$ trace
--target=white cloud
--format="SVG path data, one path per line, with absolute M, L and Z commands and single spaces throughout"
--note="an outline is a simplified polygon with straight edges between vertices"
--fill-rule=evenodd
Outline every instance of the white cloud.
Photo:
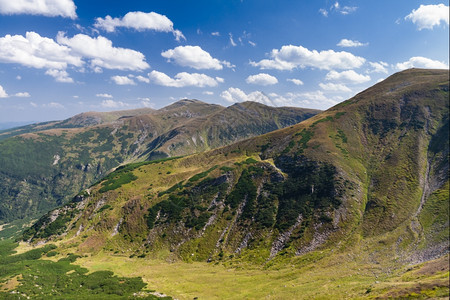
M 283 95 L 279 95 L 275 93 L 269 94 L 271 100 L 275 106 L 292 106 L 310 108 L 322 109 L 326 109 L 338 103 L 344 99 L 340 96 L 326 96 L 323 91 L 317 91 L 302 93 L 287 93 Z
M 211 35 L 214 36 L 220 36 L 220 33 L 218 32 L 212 32 Z
M 299 85 L 304 85 L 303 81 L 299 80 L 301 79 L 290 78 L 292 79 L 287 79 L 287 81 L 294 83 L 296 85 L 301 86 Z
M 339 10 L 339 14 L 340 13 L 344 15 L 346 15 L 352 13 L 356 11 L 358 7 L 357 7 L 343 6 L 345 7 L 341 7 L 343 8 Z
M 14 95 L 16 97 L 27 98 L 32 96 L 27 92 L 21 92 L 17 93 Z
M 139 98 L 137 99 L 142 101 L 140 102 L 141 106 L 150 108 L 154 108 L 155 106 L 155 104 L 151 102 L 151 99 L 147 97 L 143 98 Z
M 312 91 L 314 92 L 296 93 L 287 93 L 285 96 L 275 100 L 275 102 L 286 103 L 293 103 L 289 105 L 293 105 L 301 107 L 306 107 L 320 109 L 326 109 L 338 103 L 344 99 L 339 96 L 331 97 L 327 96 L 321 91 Z
M 11 97 L 8 94 L 0 84 L 0 98 L 6 98 Z M 27 92 L 20 92 L 13 95 L 11 96 L 15 97 L 30 97 L 31 95 Z
M 145 56 L 140 52 L 125 48 L 113 47 L 111 40 L 101 36 L 95 38 L 82 34 L 78 34 L 71 38 L 66 37 L 63 32 L 59 32 L 57 38 L 58 43 L 65 45 L 71 48 L 71 52 L 75 53 L 84 57 L 89 58 L 92 67 L 98 67 L 110 69 L 129 70 L 137 71 L 146 69 L 150 67 L 145 61 Z
M 91 67 L 94 72 L 101 72 L 101 68 L 138 71 L 146 69 L 150 67 L 145 61 L 145 56 L 140 52 L 128 49 L 113 47 L 111 41 L 106 38 L 100 36 L 93 38 L 83 34 L 78 34 L 71 38 L 66 37 L 62 32 L 58 32 L 57 42 L 50 38 L 42 37 L 38 34 L 34 32 L 27 32 L 25 36 L 17 35 L 0 37 L 0 62 L 7 63 L 16 63 L 27 67 L 31 67 L 41 69 L 47 69 L 46 74 L 52 76 L 59 82 L 74 82 L 65 69 L 69 66 L 79 67 L 78 71 L 84 72 L 85 59 L 89 61 Z
M 96 94 L 96 97 L 107 98 L 113 98 L 113 96 L 109 94 L 105 93 L 100 93 L 102 94 Z
M 254 47 L 256 46 L 256 43 L 252 42 L 253 41 L 248 41 L 249 44 Z
M 205 91 L 201 94 L 208 95 L 214 95 L 214 92 L 210 91 Z
M 16 78 L 17 80 L 21 80 L 23 78 L 19 75 L 17 75 Z
M 328 17 L 328 11 L 325 9 L 321 8 L 320 10 L 319 8 L 319 11 L 323 16 Z
M 2 86 L 0 84 L 0 98 L 7 98 L 8 96 L 8 95 Z
M 449 7 L 441 3 L 436 5 L 421 5 L 418 9 L 414 10 L 408 15 L 405 18 L 405 20 L 411 20 L 415 24 L 416 24 L 419 30 L 426 29 L 432 29 L 436 26 L 438 26 L 442 23 L 449 25 Z
M 139 75 L 135 77 L 137 78 L 136 79 L 141 82 L 148 83 L 150 83 L 150 79 L 148 77 L 144 77 L 144 76 Z
M 364 83 L 370 81 L 371 79 L 369 75 L 365 75 L 359 74 L 352 70 L 350 70 L 339 72 L 333 70 L 328 73 L 327 74 L 325 78 L 326 80 L 330 80 L 342 82 L 346 82 L 356 84 Z
M 267 105 L 273 106 L 274 105 L 270 98 L 263 93 L 259 91 L 255 91 L 249 94 L 247 94 L 238 88 L 236 88 L 230 87 L 230 88 L 222 92 L 220 96 L 227 101 L 232 103 L 250 101 L 261 103 Z
M 172 78 L 162 72 L 156 71 L 154 70 L 148 74 L 151 81 L 156 84 L 163 86 L 174 87 L 184 87 L 188 86 L 203 87 L 210 86 L 208 87 L 213 87 L 217 86 L 219 82 L 223 80 L 222 78 L 217 78 L 215 79 L 211 77 L 204 74 L 194 73 L 190 73 L 182 72 L 177 74 Z
M 72 19 L 77 19 L 76 10 L 76 6 L 72 0 L 0 0 L 0 14 L 4 14 L 8 15 L 15 14 L 21 14 L 42 15 L 52 17 L 58 16 L 71 18 Z
M 7 35 L 0 38 L 0 62 L 9 63 L 17 63 L 27 67 L 55 69 L 64 69 L 69 65 L 73 65 L 79 67 L 83 66 L 83 62 L 80 55 L 74 55 L 69 47 L 56 43 L 53 39 L 42 37 L 37 33 L 33 32 L 27 32 L 25 36 L 19 35 Z
M 50 69 L 45 72 L 46 75 L 49 75 L 55 78 L 55 81 L 60 82 L 67 83 L 71 83 L 75 82 L 73 80 L 65 70 Z
M 402 70 L 410 68 L 424 68 L 443 69 L 447 69 L 450 67 L 449 66 L 442 62 L 423 57 L 417 56 L 419 57 L 411 57 L 409 60 L 402 63 L 397 63 L 396 66 L 397 69 Z
M 130 12 L 126 14 L 123 18 L 113 18 L 108 15 L 104 18 L 97 18 L 94 27 L 102 29 L 108 32 L 114 32 L 117 27 L 121 27 L 130 28 L 137 30 L 137 31 L 152 30 L 159 32 L 172 32 L 177 40 L 178 41 L 185 38 L 181 31 L 174 29 L 172 21 L 164 15 L 153 12 L 147 13 L 138 11 L 136 12 Z
M 30 105 L 33 107 L 38 107 L 38 105 L 36 103 L 32 102 L 30 102 Z
M 229 37 L 230 43 L 233 47 L 237 46 L 237 45 L 233 39 L 233 37 L 231 33 L 229 33 Z
M 369 63 L 372 68 L 372 70 L 367 71 L 370 73 L 383 73 L 387 74 L 388 73 L 387 66 L 388 68 L 388 64 L 385 62 L 381 61 L 379 62 L 369 62 Z
M 336 1 L 335 3 L 330 6 L 328 10 L 324 8 L 319 9 L 319 13 L 321 13 L 324 17 L 328 17 L 329 13 L 335 13 L 335 12 L 339 13 L 343 15 L 347 15 L 354 12 L 359 8 L 355 6 L 345 6 L 341 7 L 339 3 L 339 2 Z
M 258 74 L 249 76 L 248 78 L 247 76 L 246 82 L 249 84 L 263 85 L 264 86 L 277 84 L 278 82 L 277 78 L 268 74 L 264 73 L 260 73 Z
M 221 70 L 224 65 L 228 67 L 234 67 L 230 63 L 226 61 L 222 62 L 217 59 L 212 57 L 209 53 L 198 46 L 179 46 L 173 49 L 170 49 L 161 53 L 162 56 L 168 59 L 168 61 L 172 61 L 181 66 L 186 67 L 190 67 L 198 70 L 203 69 L 210 69 Z
M 328 83 L 320 83 L 319 85 L 322 89 L 327 91 L 342 92 L 351 92 L 351 89 L 350 89 L 346 86 L 342 84 Z
M 51 102 L 47 104 L 42 105 L 45 107 L 60 109 L 64 108 L 65 107 L 61 104 L 56 102 Z
M 337 45 L 337 46 L 344 47 L 357 47 L 366 46 L 369 44 L 367 43 L 362 43 L 358 41 L 355 41 L 347 39 L 341 39 L 341 40 Z
M 273 49 L 270 54 L 271 59 L 264 59 L 258 62 L 250 62 L 251 65 L 265 69 L 291 70 L 298 67 L 303 68 L 308 67 L 328 70 L 333 69 L 347 69 L 358 68 L 365 62 L 364 58 L 357 56 L 345 51 L 337 52 L 333 50 L 323 50 L 325 51 L 310 50 L 301 46 L 285 45 L 280 50 L 276 49 Z
M 117 76 L 112 76 L 111 79 L 118 85 L 136 85 L 136 83 L 130 78 L 126 76 L 121 76 L 115 75 Z
M 120 108 L 127 107 L 130 105 L 121 101 L 116 101 L 108 99 L 107 100 L 103 100 L 100 105 L 105 108 Z

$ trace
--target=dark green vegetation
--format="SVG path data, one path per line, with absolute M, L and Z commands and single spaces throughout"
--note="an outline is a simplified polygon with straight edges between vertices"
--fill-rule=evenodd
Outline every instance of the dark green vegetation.
M 136 293 L 142 293 L 142 299 L 161 299 L 144 290 L 145 284 L 141 278 L 126 278 L 114 276 L 111 271 L 99 271 L 87 274 L 88 270 L 72 264 L 79 257 L 71 253 L 57 261 L 39 259 L 44 256 L 51 257 L 57 255 L 56 247 L 52 244 L 20 254 L 14 255 L 14 248 L 18 245 L 8 241 L 2 241 L 0 245 L 0 287 L 0 299 L 22 299 L 28 297 L 35 299 L 125 299 L 130 298 Z M 170 296 L 164 299 L 172 299 Z
M 67 202 L 81 191 L 104 177 L 112 170 L 126 163 L 134 162 L 138 164 L 126 165 L 127 170 L 141 166 L 148 161 L 189 154 L 228 144 L 246 138 L 295 124 L 316 114 L 319 111 L 295 108 L 274 108 L 254 103 L 240 103 L 227 108 L 194 100 L 183 100 L 159 110 L 147 109 L 101 113 L 90 112 L 78 115 L 66 120 L 31 125 L 0 132 L 0 223 L 6 223 L 19 219 L 40 217 L 48 211 Z M 125 183 L 130 182 L 135 178 L 124 170 L 120 176 L 104 183 L 102 192 L 116 189 Z

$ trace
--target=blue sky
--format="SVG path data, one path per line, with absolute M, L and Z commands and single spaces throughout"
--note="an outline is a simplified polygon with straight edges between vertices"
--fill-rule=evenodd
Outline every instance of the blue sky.
M 104 111 L 145 107 L 160 108 L 185 97 L 226 106 L 243 101 L 255 101 L 276 106 L 293 106 L 326 109 L 348 98 L 400 70 L 413 67 L 432 68 L 449 68 L 449 1 L 414 1 L 408 0 L 386 1 L 319 1 L 269 0 L 187 1 L 164 0 L 158 1 L 12 0 L 0 0 L 0 122 L 41 121 L 63 119 L 84 111 Z

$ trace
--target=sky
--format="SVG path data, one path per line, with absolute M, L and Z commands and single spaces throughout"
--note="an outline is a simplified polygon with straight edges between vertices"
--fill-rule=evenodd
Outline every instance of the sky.
M 0 123 L 60 120 L 85 111 L 108 111 L 149 107 L 157 109 L 184 98 L 195 99 L 225 106 L 244 101 L 254 101 L 274 106 L 291 106 L 320 109 L 327 109 L 399 71 L 413 67 L 449 69 L 449 1 L 404 0 L 354 1 L 242 0 L 154 0 L 150 1 L 126 0 L 0 0 Z

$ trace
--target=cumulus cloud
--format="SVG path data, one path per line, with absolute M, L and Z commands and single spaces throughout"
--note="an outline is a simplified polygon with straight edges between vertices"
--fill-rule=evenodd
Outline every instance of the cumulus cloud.
M 130 105 L 121 101 L 116 101 L 109 99 L 106 100 L 103 100 L 100 105 L 105 108 L 115 108 L 113 109 L 127 107 Z
M 296 85 L 301 86 L 299 85 L 304 85 L 303 81 L 302 81 L 299 79 L 291 78 L 286 80 L 293 83 Z
M 96 97 L 105 98 L 113 98 L 113 96 L 109 94 L 105 93 L 99 93 L 101 94 L 96 94 Z
M 101 36 L 93 38 L 83 34 L 78 34 L 71 38 L 66 37 L 63 33 L 59 32 L 56 41 L 50 38 L 43 37 L 34 32 L 27 32 L 25 36 L 19 35 L 7 35 L 0 38 L 0 62 L 5 63 L 16 63 L 23 66 L 41 69 L 47 69 L 46 74 L 54 77 L 56 81 L 70 83 L 74 81 L 65 70 L 70 66 L 77 67 L 79 71 L 84 71 L 84 67 L 87 61 L 94 72 L 101 72 L 101 68 L 138 71 L 151 67 L 145 61 L 144 55 L 140 52 L 129 49 L 113 47 L 112 42 L 106 38 Z
M 402 70 L 410 68 L 424 68 L 443 69 L 447 69 L 450 67 L 449 66 L 442 62 L 423 57 L 417 56 L 419 57 L 412 57 L 407 61 L 401 63 L 397 63 L 396 66 L 397 69 Z
M 52 17 L 60 16 L 75 19 L 77 18 L 76 11 L 76 7 L 73 0 L 0 0 L 0 14 L 10 15 L 13 14 L 19 14 L 42 15 Z
M 369 63 L 372 68 L 372 69 L 367 72 L 371 73 L 383 73 L 387 74 L 388 73 L 387 66 L 388 68 L 388 64 L 385 62 L 382 61 L 378 62 L 369 62 Z
M 153 12 L 148 13 L 138 11 L 127 13 L 124 17 L 120 18 L 113 18 L 108 15 L 104 18 L 97 18 L 94 27 L 102 29 L 108 32 L 114 32 L 117 27 L 121 27 L 130 28 L 137 30 L 137 31 L 152 30 L 159 32 L 172 32 L 174 35 L 177 41 L 185 38 L 181 31 L 174 29 L 173 23 L 170 19 L 163 15 Z
M 351 92 L 351 89 L 350 89 L 346 86 L 342 84 L 328 83 L 320 83 L 319 85 L 323 90 L 337 92 Z
M 252 75 L 247 77 L 246 82 L 249 84 L 263 85 L 264 86 L 277 84 L 278 82 L 277 78 L 271 75 L 264 73 L 258 73 L 260 74 Z
M 279 95 L 275 93 L 268 94 L 275 106 L 292 106 L 310 108 L 322 109 L 326 109 L 338 103 L 344 99 L 340 96 L 332 96 L 332 97 L 325 95 L 323 91 L 319 90 L 319 91 L 306 92 L 300 93 L 287 93 L 283 95 Z
M 71 83 L 75 82 L 73 80 L 65 70 L 50 69 L 45 72 L 46 75 L 49 75 L 55 78 L 55 81 L 60 82 L 67 83 Z
M 136 79 L 141 82 L 148 83 L 150 83 L 150 79 L 148 77 L 144 77 L 144 76 L 139 75 L 135 77 L 137 78 Z
M 2 86 L 0 84 L 0 98 L 7 98 L 12 96 L 13 97 L 30 97 L 31 95 L 27 92 L 20 92 L 13 95 L 8 95 L 8 94 Z
M 45 107 L 60 109 L 63 109 L 64 107 L 63 105 L 57 102 L 51 102 L 46 104 L 42 105 Z
M 417 9 L 413 10 L 410 14 L 405 17 L 405 20 L 410 20 L 417 26 L 419 30 L 426 29 L 432 29 L 436 26 L 438 26 L 442 23 L 449 25 L 449 7 L 441 3 L 436 5 L 422 5 Z
M 213 78 L 204 74 L 182 72 L 177 74 L 172 78 L 162 72 L 156 71 L 154 70 L 148 74 L 151 82 L 161 86 L 176 87 L 185 87 L 189 86 L 200 87 L 213 87 L 217 86 L 219 82 L 223 82 L 223 79 L 218 77 Z
M 142 101 L 140 102 L 141 106 L 149 108 L 154 108 L 155 106 L 155 104 L 151 102 L 151 99 L 146 97 L 147 98 L 138 98 L 138 100 Z
M 352 70 L 350 70 L 339 72 L 333 70 L 326 74 L 325 80 L 333 81 L 346 82 L 356 84 L 364 83 L 370 81 L 371 79 L 369 75 L 365 75 L 359 74 Z
M 27 92 L 21 92 L 17 93 L 14 95 L 16 97 L 27 98 L 32 96 Z
M 161 55 L 166 58 L 169 62 L 172 61 L 177 64 L 184 67 L 190 67 L 196 69 L 210 69 L 221 70 L 224 65 L 231 68 L 235 67 L 228 62 L 224 61 L 222 62 L 217 59 L 212 57 L 209 53 L 198 46 L 177 46 L 179 47 L 162 52 Z
M 220 32 L 212 32 L 211 35 L 214 36 L 220 36 Z
M 357 47 L 366 46 L 369 44 L 367 43 L 362 43 L 358 41 L 355 41 L 347 39 L 341 39 L 341 40 L 337 45 L 337 46 L 344 47 Z
M 111 79 L 118 85 L 136 85 L 136 83 L 130 78 L 126 76 L 121 76 L 115 75 L 117 76 L 112 76 Z
M 25 36 L 19 35 L 7 35 L 0 38 L 0 62 L 7 63 L 17 63 L 27 67 L 55 69 L 64 69 L 69 65 L 80 67 L 84 64 L 80 56 L 72 53 L 69 47 L 56 43 L 53 39 L 42 37 L 37 33 L 33 32 L 27 32 Z
M 301 93 L 288 93 L 281 95 L 274 93 L 267 95 L 260 91 L 255 91 L 248 94 L 238 88 L 231 87 L 223 92 L 219 95 L 225 100 L 232 103 L 250 101 L 257 102 L 272 106 L 290 106 L 305 107 L 321 109 L 326 109 L 344 100 L 344 98 L 340 96 L 332 96 L 332 97 L 325 95 L 323 91 L 317 91 Z
M 255 91 L 251 93 L 247 94 L 243 91 L 241 89 L 237 88 L 230 87 L 230 88 L 222 92 L 220 96 L 227 101 L 232 103 L 241 102 L 251 101 L 273 106 L 274 105 L 270 98 L 263 93 L 259 91 Z
M 8 96 L 8 95 L 2 86 L 0 84 L 0 98 L 7 98 Z
M 142 70 L 149 68 L 149 64 L 145 60 L 145 56 L 140 52 L 130 49 L 115 47 L 113 47 L 111 40 L 101 36 L 95 38 L 82 34 L 78 34 L 71 38 L 66 37 L 63 32 L 59 32 L 57 38 L 58 43 L 70 47 L 72 52 L 84 57 L 89 58 L 92 67 L 98 67 L 110 69 L 127 70 L 131 70 L 135 71 Z
M 270 54 L 271 59 L 264 59 L 258 62 L 251 61 L 250 64 L 256 67 L 263 69 L 291 70 L 297 68 L 304 68 L 309 67 L 327 70 L 334 69 L 347 69 L 358 68 L 365 62 L 364 58 L 357 56 L 345 51 L 337 52 L 333 50 L 323 50 L 325 51 L 310 50 L 301 46 L 285 45 L 280 50 L 276 49 L 273 49 Z

